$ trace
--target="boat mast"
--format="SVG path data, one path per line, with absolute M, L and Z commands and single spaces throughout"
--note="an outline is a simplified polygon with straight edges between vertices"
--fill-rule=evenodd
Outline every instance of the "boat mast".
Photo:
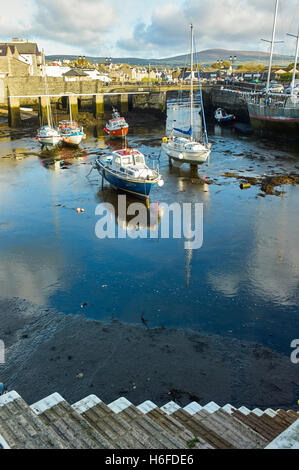
M 72 123 L 72 116 L 71 103 L 69 98 L 69 107 L 70 121 L 71 125 Z
M 193 24 L 191 24 L 191 58 L 190 62 L 191 70 L 190 92 L 190 123 L 191 133 L 190 140 L 193 140 L 192 136 L 193 130 Z
M 299 46 L 299 27 L 298 29 L 298 35 L 294 35 L 289 33 L 286 34 L 293 37 L 294 37 L 297 39 L 296 44 L 296 48 L 294 64 L 293 72 L 292 76 L 291 89 L 291 95 L 294 95 L 294 91 L 296 74 L 297 64 L 298 60 Z
M 268 92 L 269 88 L 271 73 L 272 63 L 274 47 L 275 39 L 276 28 L 277 20 L 278 8 L 279 0 L 276 0 L 275 11 L 273 26 L 272 33 L 271 47 L 269 64 L 268 75 L 267 79 L 266 92 Z
M 46 107 L 47 105 L 47 124 L 51 127 L 52 127 L 52 123 L 50 110 L 49 99 L 49 93 L 48 86 L 46 69 L 45 60 L 45 55 L 43 50 L 43 71 L 45 79 L 45 89 L 47 97 L 46 98 L 47 102 Z

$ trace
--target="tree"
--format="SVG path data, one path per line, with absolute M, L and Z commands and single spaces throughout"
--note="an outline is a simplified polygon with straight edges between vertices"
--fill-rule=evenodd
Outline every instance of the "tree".
M 87 61 L 85 57 L 80 57 L 71 62 L 70 66 L 73 67 L 80 68 L 84 68 L 88 67 L 92 65 L 91 63 Z
M 294 66 L 294 62 L 292 63 L 290 63 L 286 68 L 287 71 L 289 71 L 293 70 Z

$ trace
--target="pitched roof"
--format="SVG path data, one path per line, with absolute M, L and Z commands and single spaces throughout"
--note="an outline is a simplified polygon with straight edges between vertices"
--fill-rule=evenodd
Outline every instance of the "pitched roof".
M 0 43 L 0 48 L 4 46 L 10 46 L 11 48 L 14 47 L 16 48 L 19 54 L 33 54 L 38 55 L 39 53 L 38 47 L 36 43 L 23 42 L 17 43 L 19 42 L 15 42 L 13 43 Z
M 69 70 L 62 75 L 65 76 L 88 76 L 88 74 L 87 74 L 82 70 L 74 68 L 73 68 Z
M 0 56 L 6 56 L 7 54 L 8 49 L 10 49 L 10 50 L 12 54 L 15 52 L 15 46 L 13 45 L 11 45 L 0 43 Z

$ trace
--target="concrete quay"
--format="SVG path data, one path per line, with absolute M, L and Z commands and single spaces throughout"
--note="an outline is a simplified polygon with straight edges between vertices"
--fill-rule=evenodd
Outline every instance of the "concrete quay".
M 4 88 L 7 92 L 0 96 L 0 101 L 3 105 L 8 106 L 8 120 L 11 127 L 20 127 L 22 123 L 20 110 L 21 106 L 32 106 L 36 107 L 41 122 L 45 121 L 47 105 L 47 100 L 58 109 L 63 109 L 67 111 L 71 108 L 73 119 L 77 120 L 85 102 L 89 102 L 89 108 L 93 114 L 94 118 L 101 120 L 106 112 L 111 110 L 112 106 L 116 106 L 122 112 L 152 110 L 160 115 L 161 119 L 165 119 L 166 104 L 168 97 L 177 96 L 178 91 L 189 92 L 189 84 L 163 85 L 147 85 L 141 86 L 137 84 L 128 85 L 114 84 L 105 87 L 97 80 L 86 80 L 67 82 L 59 78 L 49 77 L 48 82 L 49 93 L 46 95 L 43 77 L 32 77 L 20 80 L 15 77 L 8 78 Z M 223 83 L 204 84 L 202 88 L 203 98 L 206 114 L 208 119 L 213 117 L 216 108 L 223 107 L 229 112 L 234 113 L 240 122 L 249 122 L 249 118 L 244 94 L 254 90 L 254 86 L 241 84 L 236 87 L 226 87 Z

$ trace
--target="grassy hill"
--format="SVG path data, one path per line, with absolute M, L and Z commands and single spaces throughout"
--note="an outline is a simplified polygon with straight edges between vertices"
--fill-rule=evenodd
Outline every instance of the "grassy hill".
M 201 51 L 197 54 L 199 62 L 202 64 L 210 64 L 215 63 L 218 59 L 223 60 L 229 60 L 229 56 L 236 56 L 237 58 L 235 65 L 244 64 L 250 62 L 254 62 L 265 65 L 269 62 L 269 54 L 267 53 L 255 51 L 243 51 L 219 49 L 209 49 Z M 190 54 L 176 56 L 160 59 L 147 59 L 127 57 L 123 58 L 112 58 L 112 63 L 128 63 L 129 65 L 152 66 L 182 66 L 190 64 Z M 273 59 L 273 64 L 283 65 L 292 62 L 293 58 L 290 56 L 274 54 Z M 46 60 L 51 61 L 58 59 L 62 60 L 64 59 L 75 60 L 80 56 L 72 55 L 50 55 L 46 56 Z M 93 63 L 101 63 L 105 61 L 105 57 L 94 57 L 86 56 L 86 60 Z

